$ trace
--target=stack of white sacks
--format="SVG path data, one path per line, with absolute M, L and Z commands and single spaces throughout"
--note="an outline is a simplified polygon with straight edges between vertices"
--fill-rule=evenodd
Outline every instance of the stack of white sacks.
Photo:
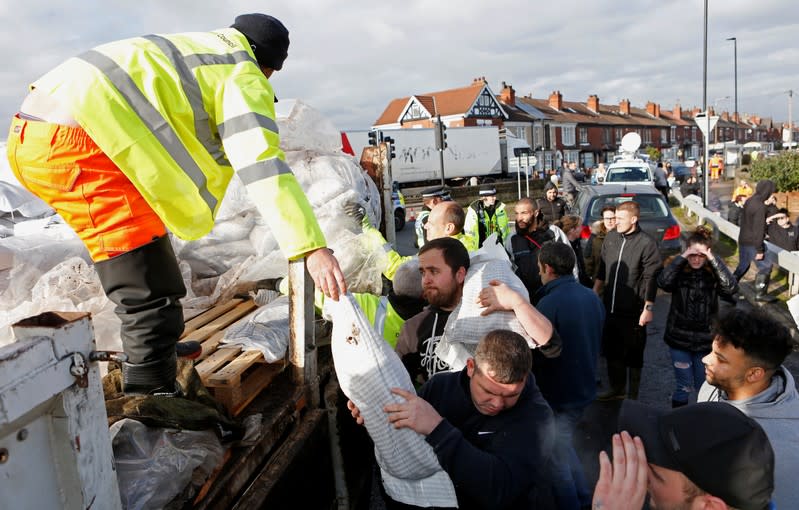
M 380 222 L 379 194 L 375 185 L 353 158 L 341 152 L 340 133 L 331 122 L 314 109 L 299 101 L 282 101 L 276 105 L 282 146 L 289 164 L 313 206 L 320 225 L 344 272 L 351 289 L 356 292 L 381 292 L 381 272 L 387 261 L 382 250 L 374 251 L 361 233 L 360 225 L 344 213 L 344 206 L 351 201 L 366 202 L 369 219 L 375 224 Z M 105 296 L 82 243 L 64 224 L 55 229 L 51 226 L 32 233 L 0 239 L 0 284 L 0 346 L 13 341 L 10 325 L 23 318 L 47 311 L 88 311 L 92 314 L 99 349 L 121 350 L 118 321 L 113 312 L 114 307 Z M 229 297 L 233 288 L 241 282 L 287 275 L 287 263 L 266 223 L 260 216 L 238 178 L 234 177 L 218 212 L 216 225 L 210 234 L 200 240 L 187 242 L 171 237 L 188 291 L 183 303 L 186 316 L 192 316 Z

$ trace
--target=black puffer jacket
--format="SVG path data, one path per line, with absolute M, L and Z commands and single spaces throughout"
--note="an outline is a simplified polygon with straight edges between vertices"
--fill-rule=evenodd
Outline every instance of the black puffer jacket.
M 711 325 L 718 312 L 718 294 L 733 295 L 737 290 L 738 284 L 730 270 L 717 255 L 700 269 L 691 268 L 686 258 L 677 255 L 660 274 L 657 281 L 659 287 L 672 294 L 671 304 L 663 340 L 671 347 L 694 352 L 705 352 L 711 349 L 712 340 Z

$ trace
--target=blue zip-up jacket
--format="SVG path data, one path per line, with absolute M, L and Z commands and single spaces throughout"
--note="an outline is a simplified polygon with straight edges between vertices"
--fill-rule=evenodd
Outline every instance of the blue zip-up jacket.
M 584 408 L 596 399 L 596 370 L 600 347 L 605 316 L 604 308 L 601 301 L 593 291 L 578 283 L 572 275 L 566 275 L 549 282 L 536 293 L 534 300 L 536 307 L 552 324 L 562 341 L 562 350 L 560 356 L 555 358 L 546 358 L 534 351 L 533 371 L 540 390 L 552 408 L 556 411 Z

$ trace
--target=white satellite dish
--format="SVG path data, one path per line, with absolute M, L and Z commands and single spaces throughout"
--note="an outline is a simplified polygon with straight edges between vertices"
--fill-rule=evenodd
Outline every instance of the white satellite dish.
M 631 132 L 624 135 L 621 141 L 621 150 L 626 153 L 634 154 L 638 149 L 641 145 L 641 138 L 639 134 L 635 132 Z

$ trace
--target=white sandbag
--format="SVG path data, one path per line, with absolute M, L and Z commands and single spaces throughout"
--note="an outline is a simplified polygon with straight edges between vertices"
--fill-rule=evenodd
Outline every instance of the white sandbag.
M 496 280 L 504 283 L 528 300 L 528 293 L 523 283 L 514 273 L 508 256 L 503 247 L 497 244 L 494 238 L 497 234 L 492 234 L 480 249 L 472 255 L 469 269 L 464 283 L 463 296 L 459 305 L 450 314 L 441 340 L 436 347 L 436 355 L 448 364 L 453 371 L 461 370 L 465 365 L 466 359 L 472 356 L 477 345 L 482 337 L 489 332 L 498 329 L 511 330 L 523 336 L 532 349 L 536 345 L 524 329 L 512 311 L 498 311 L 485 316 L 480 316 L 483 309 L 477 302 L 480 291 L 489 286 L 489 281 Z
M 383 408 L 390 403 L 405 402 L 402 398 L 389 392 L 391 388 L 397 387 L 411 392 L 415 391 L 408 374 L 397 355 L 373 329 L 351 295 L 347 294 L 338 301 L 325 300 L 325 315 L 333 321 L 331 348 L 337 376 L 343 393 L 359 408 L 365 426 L 375 445 L 375 452 L 386 491 L 391 498 L 402 503 L 420 506 L 456 507 L 457 503 L 453 485 L 448 475 L 442 469 L 432 448 L 425 440 L 423 436 L 408 428 L 396 429 L 388 421 Z
M 227 328 L 221 342 L 220 348 L 240 348 L 246 351 L 256 350 L 263 353 L 265 360 L 269 363 L 273 363 L 284 358 L 287 350 L 289 339 L 289 302 L 287 296 L 281 296 L 272 302 L 257 309 Z
M 341 136 L 340 132 L 331 121 L 317 110 L 298 99 L 282 99 L 275 106 L 275 111 L 280 133 L 281 147 L 286 151 L 308 149 L 323 152 L 332 152 L 339 151 L 341 147 Z

